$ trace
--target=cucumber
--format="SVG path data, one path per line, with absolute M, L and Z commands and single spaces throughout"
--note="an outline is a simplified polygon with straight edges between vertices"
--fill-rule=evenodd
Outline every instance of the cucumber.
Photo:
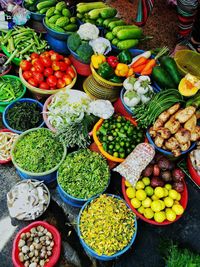
M 96 25 L 99 26 L 103 26 L 103 23 L 104 19 L 100 18 L 99 17 L 96 21 Z
M 71 17 L 71 12 L 66 8 L 65 7 L 62 11 L 62 15 L 67 17 Z
M 55 32 L 65 33 L 65 30 L 60 27 L 55 25 L 56 24 L 50 23 L 49 26 L 52 30 L 57 31 Z
M 127 24 L 122 20 L 117 20 L 119 21 L 114 21 L 109 23 L 108 26 L 109 29 L 112 30 L 117 26 L 121 26 Z
M 75 17 L 71 17 L 70 19 L 70 23 L 75 24 L 77 23 L 77 18 Z
M 121 41 L 120 40 L 117 44 L 117 46 L 120 50 L 124 50 L 129 49 L 138 45 L 139 41 L 136 39 L 129 39 Z
M 116 46 L 117 46 L 117 45 L 119 41 L 117 38 L 115 38 L 112 40 L 112 44 Z
M 97 22 L 95 20 L 89 19 L 85 19 L 85 22 L 88 23 L 95 24 Z
M 49 8 L 47 7 L 42 9 L 38 12 L 41 14 L 45 14 Z
M 59 15 L 62 16 L 62 13 L 59 11 L 55 9 L 54 13 L 55 15 Z
M 104 8 L 107 7 L 106 4 L 105 4 L 102 2 L 92 2 L 90 3 L 85 3 L 81 5 L 77 6 L 77 12 L 80 13 L 84 13 L 94 9 Z
M 67 25 L 69 22 L 69 18 L 67 17 L 61 17 L 57 19 L 55 24 L 57 25 L 55 26 L 58 26 L 62 28 L 62 27 L 67 26 Z
M 107 32 L 105 36 L 105 38 L 111 41 L 116 37 L 111 33 L 113 32 Z
M 57 20 L 58 19 L 60 18 L 60 15 L 55 15 L 50 18 L 49 19 L 49 23 L 55 23 Z
M 72 31 L 72 32 L 77 30 L 78 28 L 79 27 L 75 24 L 69 24 L 63 28 L 67 31 L 67 32 Z
M 83 18 L 83 14 L 77 13 L 76 17 L 77 15 L 77 18 L 82 19 Z
M 122 29 L 119 31 L 118 31 L 117 35 L 116 35 L 119 40 L 135 39 L 140 39 L 142 37 L 142 33 L 143 33 L 141 28 L 136 28 L 134 29 Z
M 37 6 L 36 6 L 38 10 L 40 10 L 47 7 L 51 7 L 55 5 L 56 4 L 56 0 L 47 0 L 49 1 L 44 1 L 37 4 Z
M 154 81 L 162 88 L 160 89 L 172 88 L 176 88 L 176 84 L 175 84 L 166 70 L 160 66 L 156 66 L 153 68 L 152 75 L 153 81 Z
M 114 18 L 110 18 L 105 20 L 104 19 L 103 26 L 107 27 L 110 22 L 117 21 L 121 19 L 115 17 Z
M 102 11 L 100 12 L 100 16 L 104 19 L 116 17 L 114 16 L 117 14 L 117 10 L 114 8 L 109 7 L 102 9 Z
M 49 17 L 53 16 L 54 15 L 55 7 L 51 7 L 51 9 L 50 7 L 46 13 L 46 16 Z
M 112 31 L 112 32 L 115 36 L 118 32 L 119 31 L 123 29 L 134 29 L 139 27 L 135 25 L 124 25 L 122 26 L 116 26 Z
M 62 2 L 58 2 L 56 5 L 56 10 L 60 11 L 60 12 L 64 9 L 66 8 L 66 4 L 65 1 L 60 1 Z

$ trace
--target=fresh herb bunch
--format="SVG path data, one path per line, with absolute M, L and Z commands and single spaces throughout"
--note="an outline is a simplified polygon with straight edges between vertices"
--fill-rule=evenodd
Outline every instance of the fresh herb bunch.
M 81 123 L 74 123 L 70 125 L 65 125 L 62 129 L 58 130 L 57 135 L 59 139 L 60 140 L 65 143 L 66 146 L 69 147 L 74 148 L 72 147 L 85 148 L 91 143 L 89 134 L 88 134 L 92 126 L 96 121 L 97 120 L 95 116 L 93 115 L 89 115 L 85 114 L 84 118 L 82 119 Z
M 21 102 L 17 102 L 15 105 L 8 109 L 7 113 L 6 114 L 6 118 L 8 121 L 10 127 L 16 130 L 21 131 L 25 131 L 32 128 L 38 127 L 42 122 L 42 118 L 41 109 L 37 103 Z
M 17 98 L 21 95 L 23 91 L 23 87 L 22 83 L 18 80 L 13 78 L 4 77 L 0 77 L 0 101 L 4 102 L 8 102 L 13 100 Z
M 58 172 L 58 181 L 64 191 L 71 195 L 71 196 L 83 199 L 87 199 L 93 196 L 103 192 L 108 184 L 110 176 L 110 172 L 106 161 L 99 153 L 93 152 L 88 149 L 83 149 L 76 152 L 74 152 L 68 155 L 65 160 L 60 166 Z
M 178 102 L 184 102 L 183 99 L 182 95 L 179 93 L 177 89 L 168 89 L 166 90 L 160 91 L 159 93 L 155 94 L 151 100 L 146 104 L 142 104 L 138 106 L 135 107 L 134 111 L 134 115 L 137 119 L 138 121 L 138 125 L 144 128 L 146 128 L 153 124 L 157 118 L 161 113 L 169 108 L 173 105 Z
M 17 143 L 14 149 L 13 154 L 14 160 L 23 170 L 38 173 L 44 172 L 52 169 L 59 164 L 63 156 L 64 150 L 63 144 L 59 140 L 55 138 L 54 134 L 50 130 L 43 128 L 38 129 L 30 132 L 24 135 Z

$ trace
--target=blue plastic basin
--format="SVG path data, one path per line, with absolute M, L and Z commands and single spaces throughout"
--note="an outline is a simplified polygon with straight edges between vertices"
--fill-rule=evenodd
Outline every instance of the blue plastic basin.
M 55 39 L 65 41 L 69 38 L 68 37 L 71 33 L 72 32 L 67 33 L 63 33 L 55 31 L 47 26 L 45 22 L 45 17 L 43 20 L 43 24 L 48 34 Z M 63 52 L 64 54 L 64 51 Z

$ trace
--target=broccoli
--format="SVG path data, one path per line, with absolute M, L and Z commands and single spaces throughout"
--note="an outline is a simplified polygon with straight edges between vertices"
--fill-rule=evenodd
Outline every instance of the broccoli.
M 81 44 L 81 40 L 80 36 L 76 33 L 71 34 L 68 38 L 68 42 L 67 40 L 68 47 L 73 51 L 76 51 Z
M 82 61 L 87 64 L 90 63 L 90 59 L 93 54 L 94 53 L 92 47 L 88 44 L 90 43 L 82 43 L 76 51 L 76 52 Z

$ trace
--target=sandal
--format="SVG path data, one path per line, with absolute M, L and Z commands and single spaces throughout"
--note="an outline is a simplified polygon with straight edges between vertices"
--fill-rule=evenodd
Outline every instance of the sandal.
M 200 43 L 197 44 L 195 43 L 190 39 L 191 40 L 188 40 L 187 46 L 192 50 L 198 53 L 200 53 Z

